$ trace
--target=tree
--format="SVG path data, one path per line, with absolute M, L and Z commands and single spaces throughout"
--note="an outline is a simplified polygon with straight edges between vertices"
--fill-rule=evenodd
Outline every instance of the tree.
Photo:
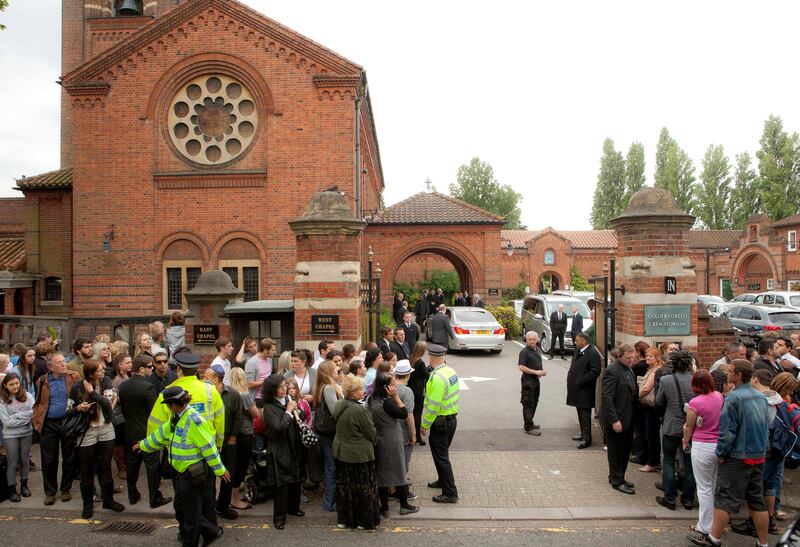
M 7 7 L 8 5 L 8 0 L 0 0 L 0 12 L 4 11 Z M 2 24 L 0 24 L 0 30 L 5 30 L 6 26 Z
M 728 205 L 731 189 L 730 164 L 722 146 L 718 145 L 709 145 L 702 161 L 703 170 L 700 176 L 701 182 L 695 184 L 694 193 L 697 198 L 694 212 L 704 227 L 711 229 L 726 229 L 730 227 L 730 212 Z
M 594 196 L 591 217 L 593 229 L 605 229 L 610 227 L 610 221 L 621 213 L 627 204 L 624 200 L 625 196 L 625 163 L 621 153 L 616 150 L 612 139 L 606 138 L 603 144 L 603 153 L 600 163 L 600 170 Z
M 578 291 L 585 291 L 594 290 L 594 285 L 587 283 L 585 279 L 575 266 L 570 267 L 570 277 L 571 275 L 570 284 L 571 290 Z
M 671 149 L 676 143 L 671 137 L 666 127 L 661 129 L 656 151 L 656 160 L 654 178 L 654 186 L 660 188 L 669 188 L 666 179 L 666 173 L 669 153 Z
M 519 229 L 521 211 L 519 205 L 522 195 L 516 192 L 508 185 L 502 185 L 494 178 L 493 169 L 489 164 L 476 157 L 467 164 L 459 167 L 456 182 L 449 185 L 450 194 L 454 197 L 472 205 L 482 208 L 505 218 L 507 223 L 505 229 Z
M 624 202 L 626 207 L 633 195 L 645 185 L 645 161 L 644 148 L 642 144 L 638 142 L 633 142 L 630 146 L 625 161 L 625 170 L 624 183 L 625 195 Z
M 755 154 L 759 161 L 759 174 L 757 180 L 757 187 L 763 211 L 775 221 L 797 213 L 800 196 L 800 138 L 797 133 L 790 135 L 784 130 L 781 118 L 771 114 L 766 121 L 760 142 L 761 149 Z
M 761 210 L 760 196 L 756 184 L 756 174 L 751 165 L 752 159 L 748 151 L 736 156 L 736 165 L 734 173 L 734 183 L 730 197 L 729 206 L 730 226 L 734 229 L 744 229 L 748 218 L 753 214 Z
M 694 200 L 691 192 L 695 178 L 694 174 L 695 168 L 687 153 L 679 147 L 666 128 L 662 128 L 657 148 L 656 156 L 655 187 L 669 190 L 676 199 L 682 210 L 691 213 L 694 209 Z

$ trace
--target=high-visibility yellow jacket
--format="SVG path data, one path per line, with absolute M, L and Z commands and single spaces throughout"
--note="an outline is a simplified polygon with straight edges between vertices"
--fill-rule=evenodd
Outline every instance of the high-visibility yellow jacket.
M 220 395 L 216 388 L 212 385 L 201 381 L 194 376 L 184 376 L 173 382 L 170 386 L 180 386 L 191 395 L 190 406 L 202 416 L 209 427 L 217 449 L 221 449 L 224 439 L 224 406 Z M 148 435 L 152 433 L 163 424 L 169 421 L 171 417 L 171 411 L 162 403 L 163 395 L 159 394 L 149 417 L 147 431 Z
M 457 373 L 446 364 L 442 364 L 433 370 L 427 383 L 421 427 L 426 430 L 430 428 L 437 416 L 445 416 L 457 414 L 459 410 L 459 381 Z
M 226 471 L 207 422 L 191 406 L 187 406 L 175 425 L 169 419 L 139 443 L 140 449 L 145 452 L 154 452 L 164 448 L 168 449 L 170 463 L 176 471 L 183 472 L 191 465 L 204 458 L 216 476 L 223 476 Z

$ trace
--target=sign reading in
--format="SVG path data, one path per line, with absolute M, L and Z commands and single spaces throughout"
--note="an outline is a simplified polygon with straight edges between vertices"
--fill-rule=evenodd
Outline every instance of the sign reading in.
M 193 329 L 194 337 L 194 343 L 200 345 L 213 345 L 219 337 L 219 325 L 194 325 Z
M 664 277 L 664 288 L 665 294 L 669 294 L 673 295 L 677 294 L 677 282 L 675 277 Z
M 686 336 L 691 335 L 691 305 L 644 305 L 644 336 L 661 336 L 665 335 Z
M 312 336 L 318 336 L 339 335 L 339 315 L 325 314 L 327 315 L 311 315 L 311 332 Z

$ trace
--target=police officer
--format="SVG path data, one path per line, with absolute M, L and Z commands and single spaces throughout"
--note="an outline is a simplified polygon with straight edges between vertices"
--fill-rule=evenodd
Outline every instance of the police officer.
M 442 488 L 442 494 L 433 497 L 433 501 L 439 503 L 457 503 L 458 495 L 451 464 L 449 460 L 449 448 L 457 427 L 457 415 L 459 408 L 459 381 L 457 373 L 445 364 L 444 358 L 447 348 L 434 344 L 428 344 L 428 352 L 433 370 L 427 383 L 422 422 L 420 432 L 423 437 L 430 431 L 429 444 L 438 476 L 437 481 L 427 484 L 431 488 Z
M 171 414 L 171 418 L 144 439 L 132 446 L 134 451 L 155 452 L 164 448 L 168 449 L 169 462 L 178 475 L 172 480 L 175 491 L 174 506 L 179 528 L 179 538 L 183 546 L 196 547 L 202 535 L 206 547 L 222 536 L 224 530 L 214 522 L 214 495 L 215 475 L 221 477 L 226 482 L 230 480 L 230 474 L 223 465 L 217 448 L 213 441 L 213 434 L 209 425 L 189 403 L 193 397 L 180 386 L 172 385 L 162 393 L 161 401 Z

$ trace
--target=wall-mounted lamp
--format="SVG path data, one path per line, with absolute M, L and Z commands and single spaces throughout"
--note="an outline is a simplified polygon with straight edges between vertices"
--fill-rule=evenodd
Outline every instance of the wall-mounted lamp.
M 104 238 L 102 245 L 102 251 L 106 253 L 111 252 L 111 243 L 115 238 L 115 226 L 113 223 L 110 231 L 103 234 Z
M 509 241 L 506 247 L 506 251 L 509 257 L 513 256 L 514 248 L 511 241 Z
M 734 282 L 737 287 L 739 284 L 739 278 L 737 277 L 735 277 Z

